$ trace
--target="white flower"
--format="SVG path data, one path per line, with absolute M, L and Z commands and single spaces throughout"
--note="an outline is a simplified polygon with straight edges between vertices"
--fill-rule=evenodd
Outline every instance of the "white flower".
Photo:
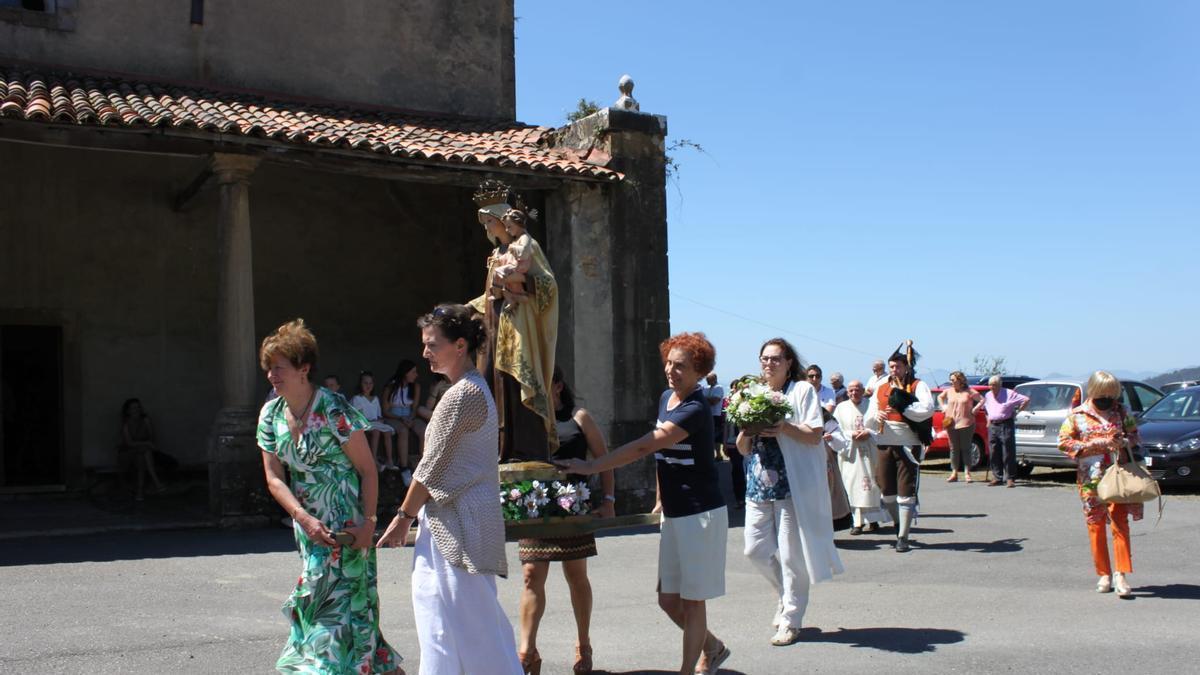
M 531 489 L 526 498 L 532 498 L 536 505 L 540 506 L 548 503 L 550 499 L 547 493 L 547 487 L 538 481 L 533 481 Z
M 770 395 L 770 401 L 772 404 L 779 405 L 783 403 L 785 399 L 782 393 L 777 391 L 773 391 Z
M 521 497 L 521 491 L 517 488 L 512 488 L 508 493 L 510 501 L 518 501 Z
M 558 484 L 558 489 L 555 496 L 562 497 L 574 497 L 577 491 L 574 484 L 568 483 L 561 484 Z
M 585 502 L 590 500 L 590 490 L 585 483 L 579 483 L 577 486 L 577 493 L 580 500 Z
M 742 402 L 737 408 L 737 413 L 742 416 L 749 415 L 752 410 L 749 402 Z

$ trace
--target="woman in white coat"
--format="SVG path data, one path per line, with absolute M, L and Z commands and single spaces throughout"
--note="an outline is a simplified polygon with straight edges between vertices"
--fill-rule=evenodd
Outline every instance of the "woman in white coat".
M 778 424 L 765 430 L 756 439 L 739 432 L 737 446 L 742 455 L 762 452 L 761 461 L 747 461 L 747 510 L 745 530 L 746 554 L 756 565 L 780 595 L 775 621 L 777 632 L 770 642 L 775 645 L 786 645 L 798 641 L 802 618 L 807 608 L 810 584 L 825 581 L 844 570 L 834 544 L 826 449 L 823 442 L 824 427 L 817 392 L 800 377 L 803 367 L 792 345 L 782 338 L 773 338 L 762 345 L 759 358 L 764 378 L 771 388 L 784 392 L 794 412 Z M 767 450 L 776 450 L 783 460 L 788 495 L 784 496 L 771 485 L 765 492 L 781 498 L 757 499 L 751 489 L 771 473 L 765 468 L 773 463 Z

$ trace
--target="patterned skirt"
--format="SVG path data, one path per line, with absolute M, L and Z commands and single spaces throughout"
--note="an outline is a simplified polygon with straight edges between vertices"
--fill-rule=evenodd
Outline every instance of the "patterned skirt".
M 523 538 L 518 541 L 519 560 L 523 563 L 534 562 L 542 562 L 565 561 L 589 558 L 597 555 L 595 538 L 593 534 L 551 538 Z

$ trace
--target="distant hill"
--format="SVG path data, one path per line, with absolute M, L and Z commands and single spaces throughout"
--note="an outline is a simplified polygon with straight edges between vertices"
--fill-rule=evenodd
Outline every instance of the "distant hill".
M 1169 372 L 1154 376 L 1145 380 L 1147 384 L 1157 387 L 1167 383 L 1185 380 L 1200 380 L 1200 366 L 1195 367 L 1185 368 L 1174 370 Z
M 1155 376 L 1155 371 L 1137 371 L 1113 370 L 1109 371 L 1118 378 L 1124 380 L 1134 380 L 1149 383 L 1151 378 Z M 1086 380 L 1091 376 L 1091 372 L 1080 374 L 1067 374 L 1056 372 L 1044 375 L 1042 379 Z

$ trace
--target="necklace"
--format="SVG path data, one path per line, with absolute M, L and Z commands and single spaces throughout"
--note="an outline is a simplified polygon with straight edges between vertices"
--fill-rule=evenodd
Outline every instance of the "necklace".
M 316 388 L 314 387 L 307 404 L 299 415 L 293 414 L 290 406 L 285 405 L 287 414 L 286 419 L 292 439 L 294 444 L 298 445 L 307 420 L 308 414 L 315 400 Z

